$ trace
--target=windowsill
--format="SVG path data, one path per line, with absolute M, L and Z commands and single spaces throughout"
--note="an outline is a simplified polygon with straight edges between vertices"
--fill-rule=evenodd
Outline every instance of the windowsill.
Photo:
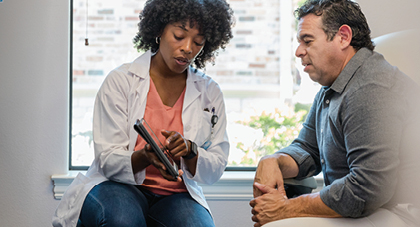
M 253 188 L 252 186 L 254 178 L 255 172 L 253 171 L 225 171 L 220 180 L 212 185 L 205 185 L 199 184 L 203 189 L 204 194 L 207 200 L 237 200 L 248 201 L 253 198 Z M 53 191 L 54 193 L 54 198 L 60 200 L 64 193 L 67 188 L 79 172 L 85 173 L 87 171 L 69 171 L 68 175 L 54 175 L 51 177 L 53 181 L 54 187 Z M 323 185 L 323 181 L 322 174 L 315 177 L 317 184 L 318 188 L 313 191 L 318 191 Z

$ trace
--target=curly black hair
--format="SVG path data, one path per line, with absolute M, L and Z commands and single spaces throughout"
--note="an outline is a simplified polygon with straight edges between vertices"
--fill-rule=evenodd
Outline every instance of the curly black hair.
M 214 58 L 219 48 L 225 49 L 230 39 L 233 37 L 231 29 L 234 23 L 233 11 L 225 0 L 148 0 L 145 4 L 143 11 L 139 15 L 140 21 L 138 24 L 138 32 L 134 38 L 133 41 L 137 50 L 150 50 L 155 53 L 160 46 L 156 43 L 156 37 L 160 36 L 164 29 L 169 24 L 179 22 L 185 23 L 189 22 L 192 28 L 196 22 L 198 24 L 200 31 L 204 36 L 206 41 L 201 54 L 193 62 L 196 68 L 205 68 L 205 62 L 211 60 L 214 64 Z
M 374 45 L 370 37 L 371 32 L 366 19 L 360 8 L 359 4 L 350 0 L 307 0 L 302 6 L 295 11 L 295 15 L 298 20 L 309 14 L 313 14 L 317 16 L 322 16 L 323 29 L 330 41 L 334 38 L 340 27 L 345 24 L 351 27 L 353 35 L 350 45 L 352 46 L 357 50 L 366 47 L 371 50 L 374 50 Z

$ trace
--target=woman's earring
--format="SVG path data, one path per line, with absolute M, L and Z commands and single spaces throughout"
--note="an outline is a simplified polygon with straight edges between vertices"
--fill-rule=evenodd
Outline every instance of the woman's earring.
M 155 39 L 157 45 L 158 43 L 159 45 L 160 37 L 156 37 L 156 41 Z

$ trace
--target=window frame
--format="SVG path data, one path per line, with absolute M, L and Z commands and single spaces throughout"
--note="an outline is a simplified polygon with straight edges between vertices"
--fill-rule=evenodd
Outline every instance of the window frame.
M 72 133 L 73 115 L 73 22 L 74 16 L 73 12 L 74 6 L 74 1 L 70 0 L 70 21 L 69 25 L 70 33 L 69 31 L 70 37 L 69 48 L 70 52 L 69 57 L 70 57 L 69 68 L 69 120 L 69 154 L 68 159 L 69 157 L 68 163 L 70 171 L 84 171 L 88 170 L 89 166 L 78 166 L 72 164 L 72 141 L 73 137 Z M 228 166 L 224 171 L 243 171 L 252 172 L 256 170 L 256 167 L 236 167 Z
M 85 171 L 90 167 L 88 166 L 73 165 L 72 155 L 74 154 L 73 149 L 73 136 L 72 132 L 73 128 L 73 105 L 74 101 L 73 98 L 74 93 L 73 88 L 74 88 L 73 81 L 74 77 L 73 72 L 73 62 L 74 52 L 73 54 L 74 48 L 73 41 L 74 37 L 73 33 L 74 25 L 74 11 L 75 5 L 74 7 L 75 2 L 74 0 L 70 0 L 70 26 L 69 24 L 70 30 L 70 39 L 69 48 L 70 52 L 69 57 L 70 55 L 69 70 L 69 99 L 69 152 L 68 169 L 71 171 Z M 257 166 L 227 166 L 224 171 L 241 171 L 252 172 L 256 170 Z

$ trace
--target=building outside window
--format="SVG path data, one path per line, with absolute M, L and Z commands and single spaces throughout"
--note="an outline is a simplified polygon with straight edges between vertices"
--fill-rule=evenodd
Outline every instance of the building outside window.
M 210 62 L 203 71 L 218 82 L 224 94 L 228 124 L 227 128 L 230 141 L 230 152 L 228 169 L 236 169 L 248 170 L 254 168 L 262 156 L 272 153 L 289 144 L 297 136 L 310 105 L 319 87 L 302 70 L 300 60 L 295 58 L 294 53 L 297 44 L 296 37 L 296 21 L 292 13 L 303 0 L 228 0 L 234 12 L 236 22 L 233 31 L 234 37 L 224 51 L 220 51 L 213 66 Z M 111 70 L 124 63 L 130 62 L 141 55 L 134 47 L 132 40 L 137 32 L 138 16 L 145 2 L 144 0 L 123 0 L 119 1 L 105 0 L 100 1 L 88 0 L 73 0 L 72 27 L 72 44 L 71 135 L 70 169 L 87 169 L 94 157 L 92 134 L 92 119 L 95 96 L 104 79 Z M 85 38 L 88 38 L 89 45 L 85 46 Z

